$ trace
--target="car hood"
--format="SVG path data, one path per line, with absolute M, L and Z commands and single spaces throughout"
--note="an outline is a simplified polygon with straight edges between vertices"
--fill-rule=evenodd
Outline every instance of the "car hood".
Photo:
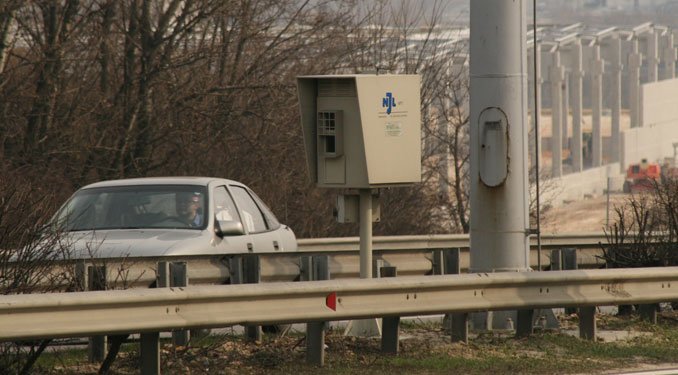
M 64 245 L 71 250 L 70 256 L 75 259 L 134 257 L 154 257 L 167 255 L 171 253 L 175 255 L 187 255 L 192 253 L 189 249 L 209 248 L 209 237 L 205 231 L 166 229 L 134 229 L 132 230 L 110 230 L 75 232 L 71 232 L 62 239 Z

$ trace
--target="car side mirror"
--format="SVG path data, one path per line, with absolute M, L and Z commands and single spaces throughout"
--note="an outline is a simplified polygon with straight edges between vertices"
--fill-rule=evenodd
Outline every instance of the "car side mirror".
M 215 220 L 215 226 L 214 230 L 215 234 L 221 238 L 227 236 L 244 235 L 244 229 L 241 222 L 237 221 Z

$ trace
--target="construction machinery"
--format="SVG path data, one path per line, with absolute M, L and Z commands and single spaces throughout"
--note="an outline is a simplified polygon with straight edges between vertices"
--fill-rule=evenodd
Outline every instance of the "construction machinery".
M 626 172 L 626 179 L 622 190 L 626 193 L 632 193 L 652 190 L 657 184 L 664 183 L 669 180 L 678 180 L 678 142 L 673 142 L 673 157 L 669 157 L 665 158 L 662 164 L 656 163 L 649 163 L 645 158 L 639 163 L 629 165 Z
M 642 162 L 629 165 L 626 172 L 626 179 L 624 183 L 623 190 L 626 193 L 633 193 L 652 190 L 656 184 L 661 181 L 661 166 L 657 163 L 649 163 L 646 158 L 641 161 Z

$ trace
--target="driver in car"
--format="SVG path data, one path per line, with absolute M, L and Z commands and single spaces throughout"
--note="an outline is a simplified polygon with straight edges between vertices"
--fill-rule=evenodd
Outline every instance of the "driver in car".
M 203 216 L 200 211 L 201 205 L 201 197 L 199 193 L 178 193 L 176 196 L 176 207 L 178 216 L 183 220 L 191 227 L 200 227 L 203 223 Z

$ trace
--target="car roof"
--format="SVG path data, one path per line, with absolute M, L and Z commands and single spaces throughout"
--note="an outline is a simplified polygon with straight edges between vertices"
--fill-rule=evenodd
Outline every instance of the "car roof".
M 87 185 L 81 188 L 82 189 L 122 186 L 145 185 L 195 185 L 206 186 L 212 182 L 220 182 L 226 184 L 231 184 L 244 185 L 241 183 L 236 181 L 221 178 L 205 177 L 177 176 L 179 177 L 155 177 L 135 178 L 114 180 L 102 181 Z

